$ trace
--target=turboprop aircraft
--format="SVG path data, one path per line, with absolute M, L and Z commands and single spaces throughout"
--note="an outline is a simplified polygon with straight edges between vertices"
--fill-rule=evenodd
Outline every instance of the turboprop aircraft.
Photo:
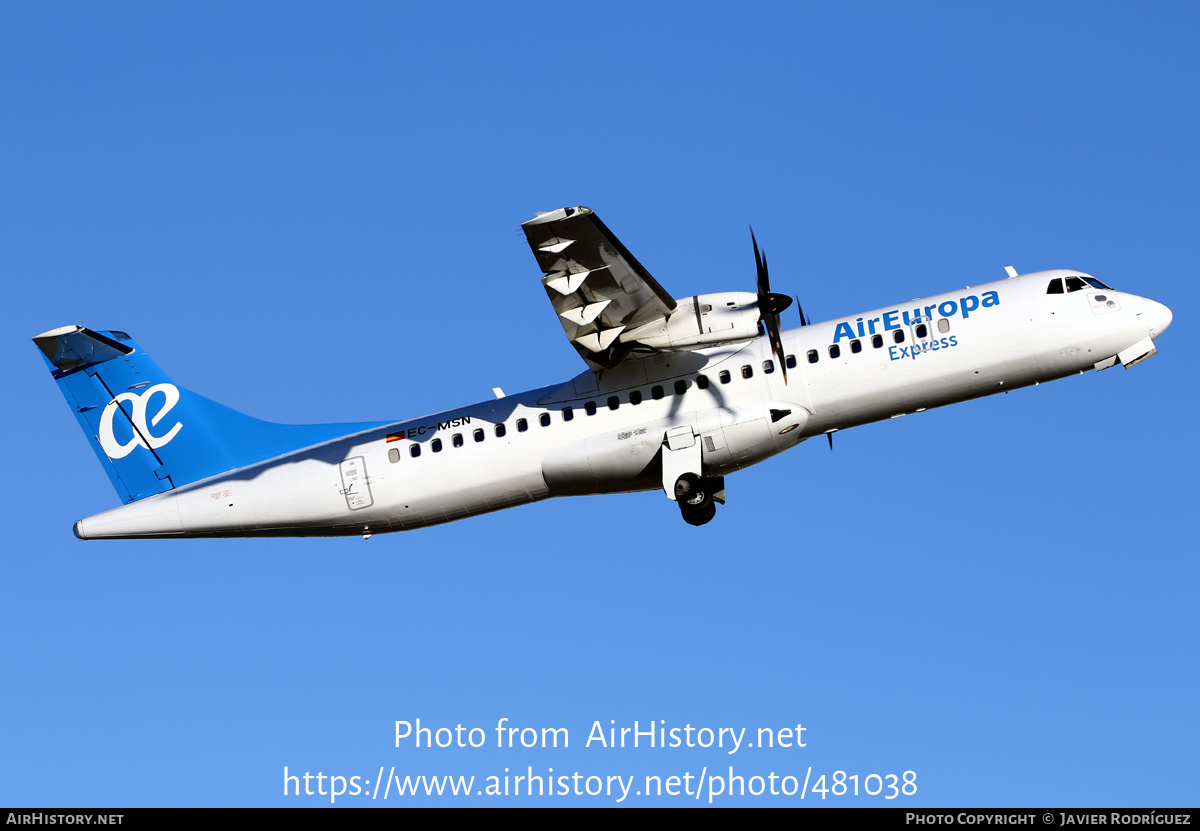
M 588 368 L 564 383 L 480 403 L 398 422 L 282 426 L 251 418 L 174 384 L 126 333 L 64 326 L 33 338 L 125 505 L 74 523 L 80 539 L 191 537 L 361 535 L 423 527 L 553 497 L 662 489 L 690 525 L 705 525 L 725 501 L 725 476 L 816 437 L 855 426 L 1116 365 L 1131 367 L 1156 353 L 1153 341 L 1172 323 L 1171 310 L 1158 302 L 1113 289 L 1083 271 L 1057 270 L 1022 274 L 1008 266 L 1008 278 L 818 323 L 800 314 L 801 327 L 781 332 L 780 315 L 792 300 L 770 290 L 767 263 L 751 233 L 757 266 L 757 291 L 672 297 L 587 207 L 542 213 L 522 226 L 543 275 L 542 283 L 567 338 Z

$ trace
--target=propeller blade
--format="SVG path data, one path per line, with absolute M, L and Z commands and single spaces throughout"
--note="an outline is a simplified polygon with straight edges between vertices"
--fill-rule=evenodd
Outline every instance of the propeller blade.
M 785 384 L 787 384 L 787 369 L 785 357 L 782 345 L 779 323 L 779 318 L 777 314 L 764 314 L 762 318 L 766 325 L 770 344 L 773 352 L 777 359 L 781 370 Z
M 760 313 L 760 318 L 765 324 L 772 350 L 776 357 L 781 368 L 785 384 L 787 383 L 786 360 L 781 340 L 779 315 L 791 306 L 792 298 L 787 295 L 772 293 L 770 289 L 768 267 L 765 255 L 759 248 L 751 225 L 752 244 L 754 249 L 756 263 L 758 296 L 757 301 Z
M 765 257 L 760 252 L 752 227 L 751 226 L 752 243 L 754 250 L 756 262 L 758 295 L 768 294 L 770 290 L 768 272 Z

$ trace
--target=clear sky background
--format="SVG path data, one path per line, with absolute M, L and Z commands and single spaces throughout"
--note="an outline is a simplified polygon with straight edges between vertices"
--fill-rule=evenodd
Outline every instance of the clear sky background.
M 987 3 L 715 4 L 4 4 L 0 9 L 0 269 L 7 496 L 0 508 L 0 805 L 328 805 L 328 798 L 283 798 L 283 770 L 376 778 L 381 766 L 406 774 L 516 775 L 678 775 L 728 769 L 741 776 L 917 773 L 914 797 L 829 797 L 824 804 L 923 806 L 1195 806 L 1199 790 L 1196 351 L 1199 14 L 1195 3 Z M 120 504 L 29 337 L 67 323 L 128 330 L 176 382 L 257 417 L 288 422 L 401 419 L 568 379 L 583 367 L 555 319 L 518 225 L 538 211 L 588 204 L 674 295 L 754 288 L 749 223 L 770 257 L 773 281 L 820 320 L 1005 276 L 1003 269 L 1075 268 L 1172 307 L 1176 320 L 1150 361 L 839 433 L 834 452 L 814 441 L 728 479 L 728 503 L 709 526 L 692 529 L 661 493 L 555 500 L 430 529 L 363 539 L 78 542 L 71 523 Z M 806 727 L 804 749 L 585 749 L 592 723 L 676 727 Z M 489 745 L 479 749 L 394 748 L 395 720 L 486 729 Z M 569 749 L 495 749 L 498 719 L 519 727 L 567 727 Z M 612 805 L 605 797 L 448 800 L 462 804 Z M 797 798 L 744 798 L 745 805 L 801 804 Z M 346 796 L 337 805 L 403 805 Z

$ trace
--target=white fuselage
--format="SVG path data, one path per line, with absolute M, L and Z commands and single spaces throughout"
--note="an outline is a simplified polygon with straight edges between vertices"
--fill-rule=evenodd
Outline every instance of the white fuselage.
M 369 430 L 165 492 L 78 522 L 75 533 L 84 538 L 375 534 L 431 525 L 556 496 L 663 489 L 664 436 L 689 426 L 699 446 L 704 476 L 725 476 L 820 434 L 1050 380 L 1115 363 L 1116 355 L 1164 330 L 1172 318 L 1164 305 L 1122 292 L 1092 289 L 1047 295 L 1047 283 L 1056 276 L 1080 272 L 1038 272 L 786 331 L 787 382 L 764 337 L 695 351 L 667 351 L 627 360 L 615 369 L 585 373 L 566 383 Z

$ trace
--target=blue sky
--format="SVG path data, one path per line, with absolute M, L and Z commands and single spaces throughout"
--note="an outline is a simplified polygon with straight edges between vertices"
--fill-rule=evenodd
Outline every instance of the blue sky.
M 1196 803 L 1198 721 L 1195 390 L 1188 360 L 1197 253 L 1197 12 L 1193 4 L 759 4 L 736 10 L 726 4 L 488 5 L 123 3 L 0 8 L 0 261 L 10 498 L 4 501 L 0 620 L 0 805 L 328 805 L 328 797 L 283 797 L 283 770 L 376 780 L 380 766 L 413 775 L 573 775 L 667 776 L 734 768 L 737 776 L 916 773 L 917 794 L 899 798 L 831 796 L 823 804 L 919 806 L 1179 805 Z M 28 337 L 63 324 L 125 329 L 182 385 L 260 418 L 288 422 L 400 419 L 567 379 L 582 368 L 549 308 L 518 224 L 542 210 L 589 204 L 665 287 L 680 296 L 754 286 L 748 223 L 769 255 L 775 289 L 800 295 L 810 317 L 825 319 L 1003 276 L 1003 269 L 1075 268 L 1172 307 L 1176 320 L 1151 361 L 839 433 L 834 453 L 814 441 L 729 479 L 729 504 L 703 530 L 686 527 L 661 493 L 557 500 L 422 531 L 344 540 L 78 542 L 71 523 L 119 503 Z M 806 727 L 804 749 L 584 748 L 593 723 L 677 727 Z M 395 720 L 485 729 L 484 748 L 395 748 Z M 512 727 L 567 727 L 569 749 L 496 749 L 494 726 L 504 717 Z M 448 804 L 614 804 L 610 796 L 436 800 Z M 724 804 L 814 804 L 810 796 L 723 799 Z M 686 797 L 630 798 L 624 804 L 696 804 Z M 347 795 L 337 805 L 406 805 Z

